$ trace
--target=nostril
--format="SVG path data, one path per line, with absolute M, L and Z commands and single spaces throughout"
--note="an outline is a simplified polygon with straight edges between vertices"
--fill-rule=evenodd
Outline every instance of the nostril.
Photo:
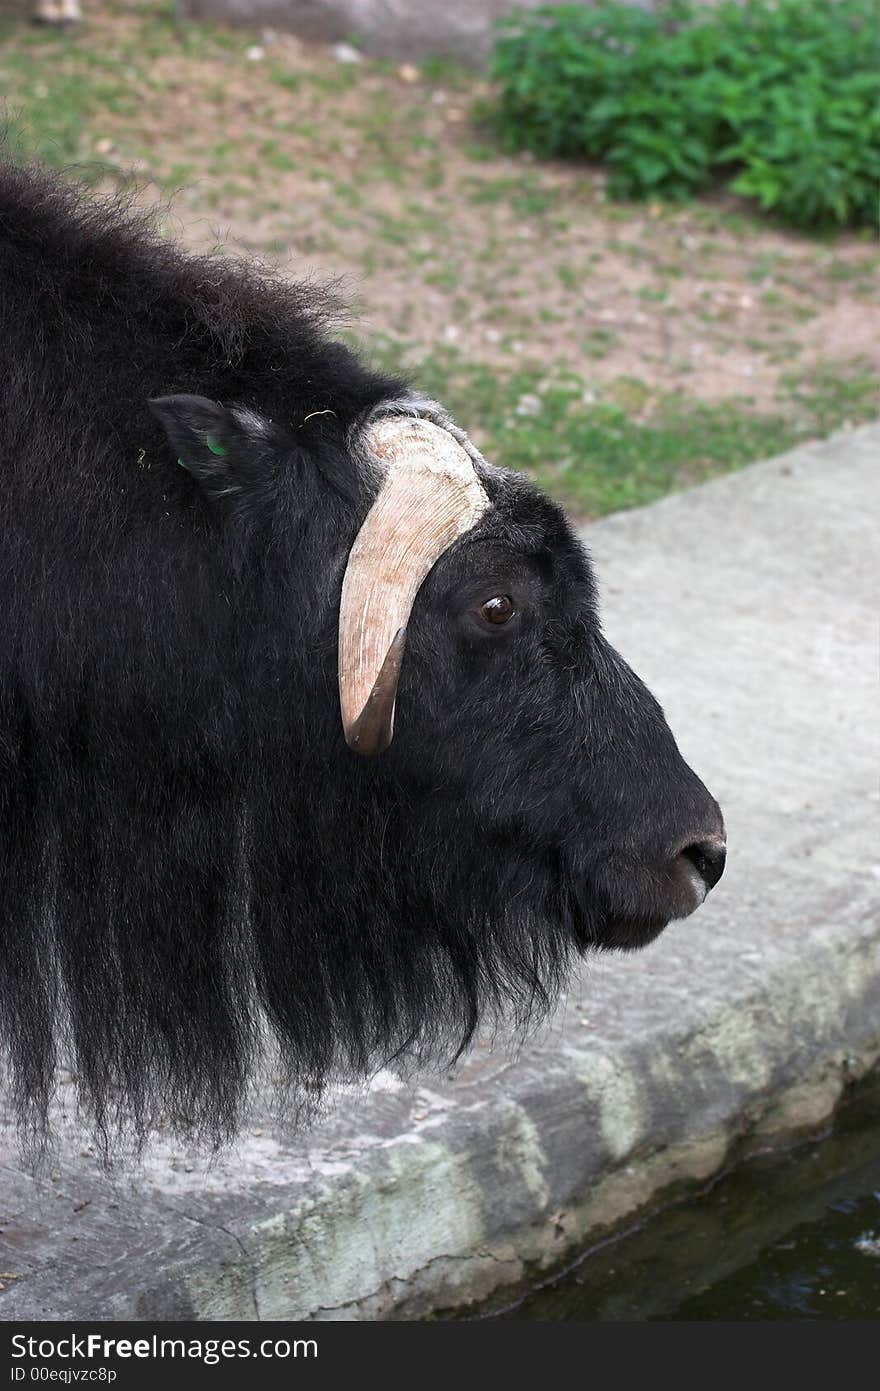
M 680 854 L 692 863 L 705 883 L 708 891 L 716 885 L 723 873 L 726 859 L 726 846 L 724 841 L 718 838 L 712 838 L 695 842 L 683 848 Z

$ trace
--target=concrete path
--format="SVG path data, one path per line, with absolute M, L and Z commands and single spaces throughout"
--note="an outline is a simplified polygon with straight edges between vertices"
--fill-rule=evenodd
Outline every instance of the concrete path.
M 825 1119 L 847 1080 L 864 1072 L 880 1057 L 880 948 L 877 759 L 878 425 L 843 434 L 645 509 L 607 519 L 587 532 L 603 585 L 607 634 L 660 696 L 686 757 L 718 796 L 727 817 L 730 851 L 728 873 L 703 910 L 639 955 L 588 963 L 552 1023 L 518 1053 L 479 1045 L 452 1078 L 422 1076 L 409 1087 L 383 1074 L 366 1093 L 352 1092 L 322 1125 L 299 1138 L 266 1117 L 253 1122 L 236 1152 L 212 1162 L 158 1144 L 136 1172 L 103 1174 L 70 1121 L 60 1121 L 58 1154 L 37 1180 L 24 1170 L 9 1130 L 0 1159 L 0 1317 L 16 1318 L 413 1318 L 516 1284 L 528 1271 L 558 1261 L 602 1225 L 619 1220 L 677 1181 L 705 1179 L 736 1154 Z

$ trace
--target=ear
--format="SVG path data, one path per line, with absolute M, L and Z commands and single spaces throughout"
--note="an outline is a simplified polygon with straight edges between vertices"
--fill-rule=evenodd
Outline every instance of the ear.
M 203 397 L 187 395 L 173 395 L 151 399 L 147 404 L 162 426 L 179 465 L 192 475 L 212 502 L 240 503 L 244 494 L 266 482 L 272 471 L 270 457 L 273 444 L 279 444 L 272 422 L 244 407 L 227 407 Z

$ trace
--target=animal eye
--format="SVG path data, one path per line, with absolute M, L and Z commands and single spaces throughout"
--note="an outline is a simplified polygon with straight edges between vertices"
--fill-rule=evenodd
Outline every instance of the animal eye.
M 488 623 L 495 625 L 501 625 L 506 623 L 516 612 L 512 599 L 506 595 L 496 595 L 484 601 L 479 608 L 479 615 Z

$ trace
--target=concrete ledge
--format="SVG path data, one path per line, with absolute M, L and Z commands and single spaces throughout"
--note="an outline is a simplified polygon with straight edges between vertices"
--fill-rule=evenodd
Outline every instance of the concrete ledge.
M 322 1124 L 300 1137 L 267 1115 L 254 1121 L 235 1152 L 210 1161 L 157 1144 L 137 1170 L 103 1174 L 71 1117 L 60 1116 L 58 1153 L 38 1178 L 24 1170 L 10 1129 L 3 1139 L 0 1258 L 3 1318 L 415 1318 L 487 1295 L 561 1259 L 598 1229 L 623 1218 L 675 1183 L 708 1178 L 736 1151 L 818 1125 L 830 1114 L 846 1082 L 868 1071 L 880 1059 L 880 916 L 877 912 L 876 536 L 878 425 L 799 450 L 644 510 L 608 518 L 587 532 L 603 584 L 608 635 L 659 694 L 686 755 L 723 803 L 731 841 L 728 874 L 703 910 L 640 955 L 588 962 L 553 1021 L 518 1051 L 480 1045 L 453 1075 L 402 1081 L 382 1073 L 367 1091 L 345 1094 Z

